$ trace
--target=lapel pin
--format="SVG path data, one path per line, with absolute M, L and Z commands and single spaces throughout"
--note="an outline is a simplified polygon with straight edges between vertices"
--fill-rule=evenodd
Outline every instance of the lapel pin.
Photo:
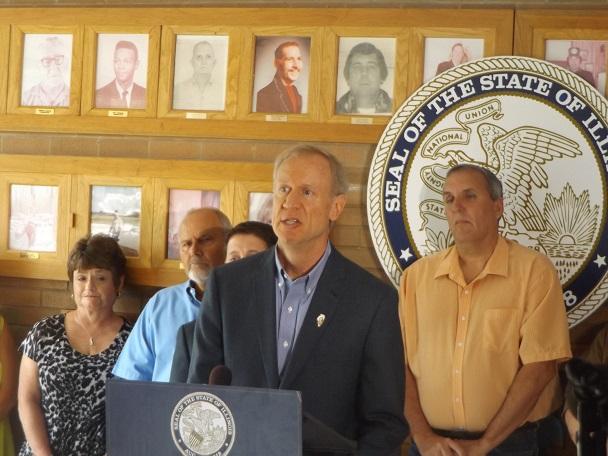
M 321 327 L 324 323 L 325 319 L 326 318 L 324 314 L 319 314 L 316 319 L 316 321 L 317 327 Z

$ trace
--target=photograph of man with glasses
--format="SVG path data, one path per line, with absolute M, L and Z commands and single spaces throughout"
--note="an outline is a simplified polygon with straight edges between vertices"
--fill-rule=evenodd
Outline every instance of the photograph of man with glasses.
M 68 34 L 56 35 L 26 34 L 24 41 L 24 58 L 22 78 L 22 85 L 21 106 L 68 107 L 69 103 L 71 68 L 72 35 Z

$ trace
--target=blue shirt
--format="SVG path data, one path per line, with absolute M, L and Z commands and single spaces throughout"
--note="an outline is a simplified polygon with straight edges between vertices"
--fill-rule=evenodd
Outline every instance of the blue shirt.
M 280 263 L 276 246 L 275 253 L 276 272 L 275 279 L 276 301 L 277 357 L 279 374 L 281 374 L 287 362 L 296 341 L 320 277 L 324 269 L 331 252 L 329 241 L 321 258 L 308 274 L 291 280 Z
M 197 318 L 200 308 L 200 302 L 196 299 L 195 288 L 187 282 L 160 290 L 149 300 L 137 321 L 112 371 L 114 375 L 125 379 L 132 380 L 169 382 L 170 374 L 175 347 L 177 330 L 182 325 Z

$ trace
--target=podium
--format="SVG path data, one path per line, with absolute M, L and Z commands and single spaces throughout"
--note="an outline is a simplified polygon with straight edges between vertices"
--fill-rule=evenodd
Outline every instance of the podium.
M 199 456 L 297 456 L 312 454 L 353 454 L 357 445 L 306 414 L 303 419 L 300 393 L 296 391 L 228 386 L 130 381 L 114 378 L 107 383 L 106 398 L 106 425 L 107 455 L 112 456 L 170 456 L 174 455 Z

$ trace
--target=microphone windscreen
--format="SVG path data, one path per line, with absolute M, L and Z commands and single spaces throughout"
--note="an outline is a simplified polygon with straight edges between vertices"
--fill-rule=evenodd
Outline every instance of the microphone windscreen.
M 217 365 L 210 372 L 208 384 L 212 385 L 227 386 L 231 385 L 232 378 L 232 374 L 230 369 L 224 365 Z

